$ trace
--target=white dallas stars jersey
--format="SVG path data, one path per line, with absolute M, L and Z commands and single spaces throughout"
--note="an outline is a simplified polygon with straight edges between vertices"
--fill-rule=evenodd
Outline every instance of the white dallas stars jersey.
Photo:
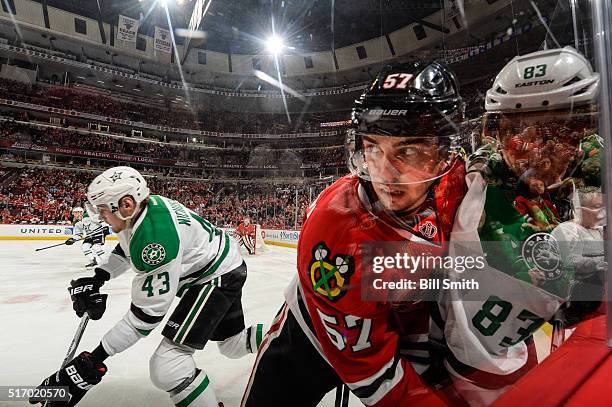
M 206 283 L 240 266 L 243 261 L 236 243 L 227 234 L 176 201 L 160 196 L 152 195 L 143 211 L 136 220 L 133 227 L 118 233 L 119 244 L 111 253 L 108 263 L 102 267 L 114 278 L 131 267 L 137 273 L 132 284 L 132 303 L 129 312 L 103 337 L 102 344 L 109 355 L 123 351 L 142 337 L 148 335 L 162 320 L 175 297 L 181 297 L 189 287 Z
M 102 221 L 98 219 L 93 219 L 85 213 L 84 217 L 74 225 L 74 231 L 73 233 L 74 237 L 79 239 L 88 236 L 98 235 L 103 233 L 103 227 L 108 225 Z
M 476 280 L 480 286 L 474 290 L 442 290 L 436 306 L 432 310 L 431 339 L 445 343 L 451 352 L 445 359 L 445 364 L 454 380 L 457 388 L 472 406 L 488 405 L 529 369 L 536 361 L 534 348 L 528 344 L 533 333 L 554 316 L 565 300 L 542 289 L 487 265 L 484 269 L 473 268 L 448 276 L 459 279 Z M 466 178 L 468 190 L 457 212 L 450 240 L 451 254 L 457 256 L 470 256 L 483 255 L 478 229 L 486 198 L 487 184 L 480 173 L 472 172 Z

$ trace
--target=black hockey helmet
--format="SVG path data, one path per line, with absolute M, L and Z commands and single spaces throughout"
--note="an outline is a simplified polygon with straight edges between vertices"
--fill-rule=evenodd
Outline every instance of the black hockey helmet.
M 400 157 L 409 162 L 408 169 L 416 173 L 413 181 L 393 181 L 377 180 L 381 183 L 392 184 L 428 182 L 442 176 L 449 167 L 460 140 L 464 109 L 464 104 L 459 92 L 458 82 L 453 73 L 439 63 L 417 61 L 407 63 L 388 65 L 382 69 L 370 86 L 355 102 L 352 112 L 352 126 L 347 142 L 349 167 L 354 174 L 365 180 L 377 182 L 368 169 L 368 160 L 375 160 L 373 156 L 368 156 L 364 147 L 364 136 L 383 136 L 409 138 L 414 140 L 415 145 L 434 147 L 433 155 L 431 148 L 427 150 L 430 154 L 424 154 L 418 148 L 413 150 L 410 157 Z M 434 160 L 438 160 L 437 164 L 428 166 L 427 159 L 430 165 Z

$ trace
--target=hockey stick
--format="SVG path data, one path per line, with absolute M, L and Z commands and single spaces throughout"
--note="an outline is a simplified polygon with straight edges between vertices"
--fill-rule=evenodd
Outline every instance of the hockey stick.
M 41 248 L 35 249 L 36 252 L 52 248 L 64 245 L 66 244 L 66 242 L 62 242 L 62 243 L 57 244 Z
M 74 355 L 79 344 L 81 340 L 89 320 L 88 314 L 85 314 L 81 319 L 80 323 L 69 347 L 66 355 L 61 365 L 60 370 L 65 367 L 68 362 L 73 359 Z
M 104 229 L 103 227 L 99 227 L 86 236 L 78 239 L 75 239 L 74 242 L 76 242 L 84 240 L 95 236 L 99 234 Z M 66 244 L 65 240 L 64 242 L 57 244 L 41 248 L 35 249 L 35 251 L 40 251 L 56 247 L 61 246 Z
M 86 314 L 82 317 L 76 332 L 71 342 L 66 355 L 59 369 L 56 374 L 56 381 L 59 381 L 59 374 L 62 369 L 73 359 L 79 344 L 81 340 L 89 320 L 88 314 Z M 49 403 L 49 401 L 44 401 L 41 403 L 41 407 L 51 406 L 54 403 Z

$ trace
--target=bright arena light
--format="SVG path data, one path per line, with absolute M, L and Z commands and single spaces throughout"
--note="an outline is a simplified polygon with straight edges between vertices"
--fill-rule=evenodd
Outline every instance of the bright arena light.
M 266 40 L 266 49 L 271 53 L 275 55 L 279 54 L 283 49 L 285 47 L 284 42 L 282 38 L 276 35 L 273 35 Z

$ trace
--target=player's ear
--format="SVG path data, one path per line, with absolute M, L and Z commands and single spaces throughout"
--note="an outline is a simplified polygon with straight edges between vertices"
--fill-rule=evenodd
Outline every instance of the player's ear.
M 121 199 L 120 203 L 120 207 L 127 210 L 135 209 L 136 207 L 136 203 L 132 196 L 126 196 Z

